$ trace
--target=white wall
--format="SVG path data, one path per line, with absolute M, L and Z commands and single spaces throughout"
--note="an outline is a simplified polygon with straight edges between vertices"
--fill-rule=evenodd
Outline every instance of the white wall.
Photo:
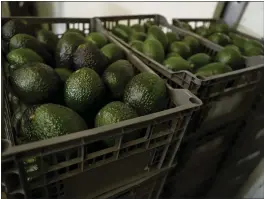
M 255 36 L 259 38 L 264 37 L 264 2 L 249 2 L 249 3 L 241 19 L 240 23 L 238 27 L 238 30 Z
M 51 2 L 38 2 L 38 6 L 41 16 L 47 16 L 47 10 L 43 9 L 43 5 L 52 4 L 52 13 L 48 14 L 49 16 L 60 17 L 89 17 L 113 15 L 120 15 L 143 14 L 155 14 L 155 13 L 163 15 L 171 22 L 172 18 L 178 17 L 185 18 L 209 18 L 213 17 L 217 2 Z

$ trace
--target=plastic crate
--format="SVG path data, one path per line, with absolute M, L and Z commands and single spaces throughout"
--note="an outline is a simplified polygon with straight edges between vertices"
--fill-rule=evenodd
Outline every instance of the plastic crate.
M 192 28 L 196 28 L 202 26 L 209 27 L 211 23 L 220 22 L 224 22 L 224 21 L 220 19 L 216 19 L 208 18 L 210 19 L 202 18 L 188 18 L 190 19 L 185 18 L 182 18 L 178 19 L 172 19 L 172 24 L 177 27 L 182 28 L 181 22 L 184 22 L 190 24 Z M 245 33 L 239 32 L 241 31 L 235 30 L 233 28 L 232 32 L 237 34 L 241 36 L 246 38 L 255 40 L 259 42 L 264 43 L 264 40 L 262 40 L 253 36 L 249 35 Z
M 170 97 L 170 102 L 166 110 L 125 121 L 115 124 L 92 129 L 46 140 L 20 145 L 10 147 L 2 153 L 2 173 L 3 185 L 8 196 L 29 199 L 63 198 L 65 199 L 70 198 L 81 199 L 89 195 L 95 197 L 133 180 L 141 179 L 151 173 L 173 165 L 175 156 L 189 121 L 193 113 L 203 103 L 199 99 L 186 89 L 174 89 L 167 85 Z M 120 46 L 124 51 L 128 60 L 133 64 L 134 68 L 141 72 L 146 71 L 153 72 L 136 57 L 133 55 L 115 40 L 111 38 L 101 29 L 94 27 L 91 19 L 55 18 L 24 18 L 28 23 L 35 24 L 47 24 L 47 27 L 53 27 L 57 24 L 64 24 L 65 30 L 72 26 L 78 28 L 86 33 L 90 31 L 98 31 L 103 33 L 112 42 Z M 99 142 L 110 138 L 115 138 L 115 144 L 111 147 L 98 149 L 95 151 L 91 148 L 95 146 L 99 146 Z M 143 134 L 141 138 L 127 142 L 123 142 L 122 137 L 126 134 L 132 133 L 140 130 Z M 6 124 L 11 124 L 10 107 L 7 101 L 4 108 Z M 5 132 L 12 137 L 16 132 L 9 125 Z M 172 150 L 170 158 L 167 154 L 169 149 Z M 83 24 L 80 26 L 74 26 L 74 24 Z M 12 145 L 16 144 L 14 138 Z
M 158 74 L 168 79 L 170 84 L 175 87 L 180 87 L 188 89 L 198 96 L 203 101 L 203 105 L 200 110 L 196 112 L 189 127 L 188 132 L 193 133 L 199 129 L 206 130 L 210 130 L 228 122 L 237 120 L 238 118 L 246 113 L 251 105 L 255 94 L 254 92 L 260 81 L 264 67 L 264 57 L 260 56 L 256 57 L 245 58 L 246 68 L 219 75 L 214 76 L 202 79 L 187 71 L 174 72 L 146 56 L 142 53 L 132 48 L 125 42 L 110 32 L 113 27 L 117 24 L 133 25 L 137 23 L 142 24 L 148 20 L 155 21 L 163 30 L 165 32 L 171 31 L 176 33 L 181 37 L 187 35 L 191 35 L 198 39 L 202 46 L 203 51 L 213 56 L 223 48 L 195 34 L 176 27 L 169 24 L 163 16 L 159 15 L 132 15 L 130 16 L 121 16 L 99 17 L 96 21 L 96 26 L 102 26 L 108 31 L 109 35 L 119 41 L 123 45 L 130 50 L 146 64 Z
M 169 174 L 165 187 L 164 196 L 173 198 L 174 197 L 199 197 L 202 192 L 207 190 L 209 186 L 210 188 L 211 183 L 208 183 L 215 179 L 217 172 L 220 167 L 229 148 L 235 136 L 239 132 L 242 127 L 242 122 L 234 124 L 230 124 L 215 130 L 211 135 L 206 137 L 189 141 L 181 146 L 181 150 L 178 154 L 182 156 L 177 157 L 178 161 L 177 167 Z
M 164 181 L 165 181 L 169 171 L 172 168 L 167 168 L 151 174 L 146 177 L 139 180 L 123 186 L 113 190 L 112 191 L 105 194 L 103 194 L 95 198 L 102 199 L 145 199 L 149 198 L 158 199 L 160 194 L 163 189 Z

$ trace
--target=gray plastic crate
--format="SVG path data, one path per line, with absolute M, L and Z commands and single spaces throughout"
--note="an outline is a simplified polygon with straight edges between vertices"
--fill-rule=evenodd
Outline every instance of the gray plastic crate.
M 211 23 L 220 22 L 225 22 L 221 19 L 204 18 L 179 18 L 177 18 L 172 19 L 172 24 L 177 27 L 182 28 L 184 27 L 181 24 L 181 22 L 188 23 L 192 28 L 196 28 L 202 26 L 209 27 Z M 253 36 L 247 34 L 239 31 L 237 30 L 232 29 L 231 32 L 235 33 L 239 35 L 248 39 L 252 39 L 262 43 L 264 43 L 264 40 L 262 40 Z
M 20 145 L 15 145 L 15 138 L 12 142 L 12 146 L 5 150 L 2 154 L 2 173 L 3 185 L 8 196 L 27 199 L 62 198 L 66 199 L 71 198 L 81 199 L 90 194 L 95 197 L 133 180 L 141 179 L 152 172 L 158 171 L 166 167 L 174 165 L 174 159 L 189 121 L 193 113 L 203 103 L 187 89 L 173 89 L 171 86 L 167 85 L 170 97 L 170 102 L 166 110 L 125 121 L 115 124 L 92 129 L 46 140 Z M 88 19 L 67 19 L 25 18 L 29 23 L 36 24 L 48 24 L 48 27 L 54 27 L 53 24 L 64 23 L 67 30 L 73 24 L 84 24 L 75 28 L 86 31 L 85 27 L 89 27 L 88 31 L 101 31 L 112 42 L 117 44 L 124 50 L 126 57 L 132 64 L 137 71 L 144 72 L 153 72 L 128 50 L 111 38 L 108 35 L 104 30 L 92 28 L 92 22 Z M 127 142 L 123 142 L 122 138 L 126 134 L 132 133 L 140 130 L 143 134 L 141 138 Z M 99 142 L 110 138 L 115 138 L 115 144 L 110 147 L 100 147 Z M 10 106 L 7 101 L 4 110 L 6 115 L 4 119 L 11 124 Z M 15 137 L 16 133 L 9 125 L 5 133 Z M 170 158 L 167 154 L 170 149 Z M 90 26 L 84 26 L 90 22 Z M 94 149 L 95 146 L 100 148 Z
M 106 193 L 95 198 L 99 199 L 158 199 L 160 194 L 163 189 L 164 182 L 171 168 L 166 168 L 156 172 L 154 172 L 143 178 L 134 182 L 130 183 Z
M 109 35 L 119 41 L 123 45 L 130 50 L 146 64 L 158 74 L 168 79 L 168 81 L 172 86 L 177 87 L 187 88 L 199 97 L 203 101 L 203 105 L 200 110 L 196 112 L 189 127 L 188 132 L 192 133 L 198 130 L 205 131 L 213 129 L 228 122 L 236 120 L 247 112 L 252 103 L 255 93 L 256 87 L 260 81 L 264 67 L 264 57 L 260 56 L 256 57 L 245 58 L 246 68 L 223 74 L 202 79 L 187 71 L 182 71 L 174 72 L 166 68 L 162 65 L 137 50 L 132 48 L 125 42 L 110 32 L 115 25 L 118 24 L 132 25 L 137 23 L 142 24 L 148 20 L 154 21 L 166 32 L 171 31 L 176 33 L 181 37 L 186 35 L 190 35 L 196 38 L 200 41 L 202 47 L 202 51 L 212 56 L 216 55 L 217 52 L 223 48 L 193 33 L 171 25 L 167 21 L 162 15 L 131 15 L 129 16 L 118 16 L 100 17 L 96 19 L 96 26 L 103 27 L 108 31 Z

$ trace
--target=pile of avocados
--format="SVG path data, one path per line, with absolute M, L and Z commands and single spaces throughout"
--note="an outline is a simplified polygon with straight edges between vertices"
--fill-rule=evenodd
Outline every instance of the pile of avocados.
M 264 45 L 258 41 L 244 37 L 234 32 L 230 29 L 228 25 L 223 22 L 212 22 L 208 27 L 203 25 L 203 26 L 196 27 L 194 30 L 189 24 L 184 22 L 180 22 L 181 27 L 187 30 L 192 31 L 196 33 L 201 36 L 206 38 L 213 42 L 218 44 L 222 46 L 227 46 L 232 45 L 236 47 L 236 48 L 242 55 L 251 57 L 252 56 L 264 55 Z
M 226 46 L 223 50 L 219 51 L 216 55 L 212 56 L 204 52 L 205 50 L 197 38 L 189 35 L 182 37 L 173 32 L 164 32 L 161 27 L 156 24 L 152 21 L 147 21 L 142 25 L 136 24 L 130 27 L 122 24 L 118 24 L 112 29 L 112 33 L 129 44 L 133 48 L 161 64 L 169 70 L 175 72 L 183 70 L 186 70 L 191 72 L 197 76 L 204 78 L 240 69 L 246 66 L 243 56 L 238 48 L 233 45 Z
M 139 73 L 127 59 L 123 50 L 117 45 L 108 41 L 105 35 L 99 32 L 92 32 L 87 35 L 77 29 L 70 29 L 63 33 L 60 38 L 51 31 L 42 28 L 38 29 L 30 28 L 30 24 L 25 21 L 17 20 L 9 20 L 2 28 L 2 43 L 6 44 L 2 52 L 2 56 L 5 60 L 3 65 L 6 78 L 10 86 L 8 96 L 11 106 L 13 127 L 16 131 L 17 143 L 22 144 L 42 140 L 115 123 L 164 110 L 167 106 L 169 98 L 165 81 L 155 74 L 145 72 Z M 128 141 L 137 137 L 138 133 L 134 135 L 124 138 Z M 143 37 L 139 34 L 135 38 Z M 107 139 L 106 144 L 111 143 Z

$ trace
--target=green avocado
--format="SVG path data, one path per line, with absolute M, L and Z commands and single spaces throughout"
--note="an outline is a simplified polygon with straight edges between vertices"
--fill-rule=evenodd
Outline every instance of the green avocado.
M 157 40 L 155 39 L 148 39 L 144 41 L 143 49 L 143 53 L 147 56 L 151 58 L 160 63 L 162 63 L 164 59 L 165 54 L 164 51 L 162 44 Z
M 57 36 L 52 32 L 44 29 L 42 29 L 38 31 L 37 32 L 36 36 L 39 41 L 45 46 L 48 51 L 49 52 L 53 55 L 55 53 L 57 44 L 59 40 Z
M 76 132 L 81 131 L 87 129 L 87 125 L 81 116 L 69 108 L 57 104 L 53 104 L 49 103 L 50 104 L 43 104 L 39 106 L 33 107 L 26 110 L 21 119 L 21 136 L 26 142 L 42 140 L 56 137 Z
M 108 42 L 106 38 L 102 33 L 96 32 L 91 32 L 91 34 L 90 32 L 86 38 L 84 38 L 88 41 L 89 41 L 93 42 L 98 48 L 101 48 L 107 44 Z
M 186 42 L 178 41 L 174 42 L 170 45 L 170 52 L 175 52 L 177 53 L 184 58 L 188 58 L 191 54 L 191 50 L 189 46 Z
M 18 48 L 20 49 L 16 49 L 7 54 L 7 59 L 10 65 L 12 65 L 12 70 L 15 70 L 21 67 L 26 64 L 30 63 L 35 62 L 43 63 L 44 62 L 41 56 L 40 57 L 37 53 L 30 49 L 26 48 Z
M 9 46 L 10 51 L 21 48 L 27 48 L 32 50 L 41 56 L 45 61 L 45 63 L 46 63 L 52 66 L 53 65 L 52 58 L 51 54 L 44 48 L 43 44 L 39 42 L 36 38 L 30 35 L 24 34 L 16 34 L 11 38 Z
M 188 58 L 188 61 L 193 64 L 193 66 L 194 70 L 198 70 L 197 69 L 202 67 L 210 63 L 211 61 L 211 57 L 208 55 L 204 53 L 197 53 L 199 54 L 192 55 L 192 56 Z
M 102 74 L 103 72 L 106 68 L 108 64 L 108 60 L 107 58 L 94 43 L 84 43 L 86 44 L 82 44 L 78 47 L 73 55 L 73 66 L 74 70 L 77 70 L 81 68 L 86 67 L 90 68 L 94 70 L 99 74 Z
M 24 102 L 28 104 L 37 104 L 41 103 L 52 102 L 56 100 L 56 95 L 59 91 L 61 87 L 61 81 L 54 69 L 49 66 L 42 63 L 29 63 L 31 67 L 23 67 L 16 70 L 12 73 L 10 79 L 12 88 L 16 95 Z
M 124 94 L 123 101 L 128 105 L 134 109 L 135 109 L 138 114 L 140 115 L 144 115 L 164 110 L 166 108 L 168 101 L 168 96 L 167 89 L 165 81 L 155 74 L 150 73 L 146 72 L 143 72 L 133 77 L 132 79 L 127 85 L 125 89 Z
M 230 66 L 233 70 L 237 70 L 243 68 L 244 68 L 244 59 L 240 52 L 239 52 L 235 49 L 228 47 L 227 47 L 218 52 L 215 59 L 216 59 L 217 62 L 221 62 L 222 63 Z
M 63 36 L 59 41 L 57 45 L 56 52 L 56 67 L 62 68 L 62 67 L 66 68 L 71 69 L 71 68 L 73 64 L 73 55 L 79 45 L 86 43 L 86 41 L 84 37 L 79 33 L 73 32 L 68 32 L 63 35 Z
M 207 37 L 209 35 L 209 31 L 208 28 L 207 28 L 203 26 L 199 26 L 201 27 L 197 27 L 195 30 L 195 32 L 199 35 L 203 37 Z
M 102 48 L 101 47 L 101 52 L 107 57 L 110 63 L 110 64 L 120 59 L 123 59 L 125 57 L 125 53 L 124 52 L 120 47 L 113 43 L 110 43 L 106 45 Z
M 167 59 L 163 62 L 163 64 L 164 66 L 169 69 L 175 72 L 178 71 L 182 70 L 186 70 L 191 71 L 193 67 L 191 63 L 187 61 L 180 57 L 171 57 Z
M 167 49 L 168 41 L 167 37 L 160 27 L 155 25 L 151 26 L 148 30 L 147 37 L 149 39 L 155 39 L 159 41 L 163 46 L 164 49 Z
M 179 41 L 179 37 L 176 33 L 172 32 L 167 32 L 166 34 L 168 42 L 168 44 L 170 44 L 176 41 Z
M 140 41 L 144 41 L 146 39 L 147 35 L 145 33 L 141 32 L 135 32 L 133 33 L 132 33 L 129 39 L 129 41 L 139 40 Z
M 217 44 L 224 46 L 230 44 L 231 42 L 230 38 L 225 34 L 221 33 L 215 33 L 211 35 L 208 37 L 209 40 Z
M 17 34 L 21 33 L 25 34 L 29 34 L 29 31 L 27 26 L 22 20 L 16 19 L 12 19 L 5 23 L 2 28 L 2 39 L 6 41 L 8 41 L 14 36 Z
M 124 92 L 124 90 L 127 84 L 131 79 L 134 75 L 134 70 L 132 65 L 126 60 L 118 60 L 110 65 L 105 71 L 102 77 L 104 83 L 106 87 L 110 92 L 112 96 L 113 99 L 122 99 Z
M 130 42 L 129 45 L 133 48 L 134 48 L 139 51 L 142 52 L 143 52 L 143 47 L 144 43 L 142 41 L 136 40 L 134 40 Z
M 221 74 L 229 72 L 233 71 L 232 70 L 232 68 L 227 65 L 223 64 L 224 63 L 215 62 L 213 63 L 211 63 L 204 66 L 198 69 L 195 74 L 196 76 L 207 77 L 208 77 Z
M 188 44 L 191 49 L 192 53 L 194 53 L 198 52 L 200 48 L 200 44 L 199 40 L 192 36 L 188 36 L 188 35 L 184 37 L 183 41 Z
M 145 30 L 145 29 L 143 25 L 137 24 L 135 24 L 131 26 L 131 29 L 135 32 L 143 32 L 144 34 Z
M 93 70 L 89 68 L 85 67 L 78 70 L 71 74 L 69 78 L 67 80 L 65 84 L 64 93 L 64 100 L 67 106 L 74 110 L 75 111 L 81 113 L 89 111 L 93 109 L 96 103 L 101 100 L 104 93 L 104 85 L 99 75 Z

